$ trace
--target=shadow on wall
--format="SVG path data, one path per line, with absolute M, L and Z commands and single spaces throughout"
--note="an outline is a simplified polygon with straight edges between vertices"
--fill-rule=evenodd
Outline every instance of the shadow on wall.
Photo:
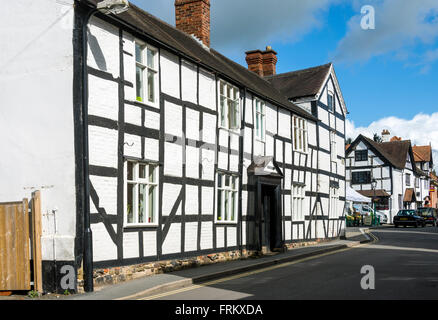
M 88 38 L 90 49 L 91 52 L 94 58 L 99 69 L 99 70 L 103 71 L 107 71 L 107 65 L 104 54 L 102 51 L 97 39 L 94 35 L 93 36 L 89 30 L 88 32 Z

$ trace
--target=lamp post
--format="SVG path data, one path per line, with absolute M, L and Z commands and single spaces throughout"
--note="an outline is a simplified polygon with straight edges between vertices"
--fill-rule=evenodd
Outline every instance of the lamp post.
M 374 178 L 371 183 L 372 188 L 373 192 L 373 196 L 372 200 L 373 204 L 372 219 L 372 225 L 374 225 L 375 217 L 376 203 L 375 205 L 376 191 L 377 182 Z
M 85 292 L 91 292 L 94 290 L 93 279 L 93 259 L 92 236 L 92 231 L 90 225 L 90 200 L 89 171 L 89 149 L 88 126 L 88 45 L 88 24 L 92 16 L 99 12 L 107 15 L 112 14 L 117 15 L 129 9 L 129 4 L 127 0 L 105 0 L 98 3 L 96 8 L 89 11 L 84 18 L 82 29 L 82 74 L 83 78 L 82 99 L 83 145 L 83 168 L 84 190 L 84 227 L 83 240 L 84 238 L 83 249 L 84 288 Z

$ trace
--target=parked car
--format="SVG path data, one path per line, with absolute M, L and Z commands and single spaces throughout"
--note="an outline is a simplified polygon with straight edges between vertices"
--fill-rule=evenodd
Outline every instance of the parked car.
M 409 226 L 419 227 L 420 226 L 425 227 L 426 224 L 424 218 L 418 215 L 416 210 L 400 210 L 394 218 L 393 221 L 395 227 L 402 226 L 406 227 Z
M 384 213 L 377 211 L 376 212 L 376 216 L 380 218 L 380 223 L 382 224 L 386 224 L 388 223 L 388 219 L 387 215 L 384 214 Z
M 430 224 L 434 226 L 435 228 L 438 224 L 438 214 L 437 209 L 433 208 L 430 208 L 424 207 L 422 208 L 418 208 L 417 211 L 417 215 L 423 217 L 425 221 L 426 224 Z

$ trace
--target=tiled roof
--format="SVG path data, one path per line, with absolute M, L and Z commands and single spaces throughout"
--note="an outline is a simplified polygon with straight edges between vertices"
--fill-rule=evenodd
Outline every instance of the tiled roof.
M 431 146 L 413 146 L 413 148 L 414 158 L 415 162 L 430 162 L 432 159 L 432 150 Z
M 403 201 L 406 202 L 415 202 L 416 200 L 415 192 L 413 188 L 407 188 L 405 191 L 404 197 Z
M 317 94 L 323 85 L 332 65 L 330 62 L 328 64 L 306 69 L 276 75 L 264 78 L 272 83 L 272 85 L 288 98 L 291 99 L 313 96 Z
M 208 49 L 204 48 L 197 40 L 145 11 L 130 3 L 130 9 L 122 14 L 117 15 L 117 19 L 128 25 L 139 33 L 143 33 L 165 46 L 191 59 L 202 66 L 207 68 L 240 84 L 261 98 L 290 110 L 296 114 L 314 121 L 319 121 L 315 117 L 289 101 L 282 93 L 276 89 L 266 80 L 237 63 L 227 58 L 212 48 Z M 100 0 L 81 0 L 95 6 Z
M 364 136 L 361 136 L 371 145 L 385 158 L 395 167 L 399 169 L 404 169 L 406 164 L 406 160 L 411 144 L 410 140 L 396 141 L 380 143 L 376 142 L 373 140 Z
M 390 197 L 391 195 L 384 190 L 382 189 L 376 189 L 375 192 L 375 196 L 378 197 Z M 374 191 L 372 190 L 360 190 L 356 191 L 358 192 L 364 196 L 367 197 L 371 198 L 374 197 Z

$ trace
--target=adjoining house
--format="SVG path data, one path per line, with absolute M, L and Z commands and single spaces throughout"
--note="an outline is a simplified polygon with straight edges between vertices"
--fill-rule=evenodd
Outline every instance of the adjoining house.
M 116 16 L 97 12 L 86 26 L 83 22 L 100 1 L 94 0 L 69 1 L 39 0 L 37 4 L 25 7 L 27 22 L 8 16 L 9 29 L 0 31 L 7 39 L 15 29 L 20 41 L 11 41 L 5 52 L 14 58 L 0 76 L 2 113 L 2 126 L 10 138 L 2 139 L 2 150 L 8 150 L 8 156 L 0 160 L 3 182 L 0 187 L 0 202 L 28 196 L 28 190 L 40 189 L 42 193 L 44 286 L 46 291 L 60 290 L 61 266 L 69 265 L 80 270 L 86 250 L 92 250 L 94 268 L 107 268 L 226 252 L 269 251 L 297 242 L 338 237 L 345 224 L 343 216 L 345 201 L 345 122 L 347 110 L 332 64 L 284 74 L 276 74 L 277 53 L 271 48 L 247 52 L 248 69 L 230 60 L 210 47 L 210 0 L 175 0 L 176 28 L 133 5 L 125 12 Z M 88 244 L 85 231 L 88 212 L 91 220 L 92 242 Z M 8 4 L 20 11 L 26 1 L 18 0 Z M 85 26 L 88 42 L 84 48 L 82 30 Z M 83 57 L 88 47 L 86 66 Z M 89 106 L 84 114 L 85 100 Z M 87 198 L 91 207 L 87 213 Z
M 428 201 L 425 204 L 425 206 L 433 208 L 438 208 L 438 178 L 432 171 L 430 174 L 430 192 Z
M 412 147 L 411 142 L 397 137 L 390 138 L 389 130 L 383 130 L 382 135 L 383 142 L 377 142 L 360 134 L 346 151 L 346 158 L 347 182 L 362 195 L 373 198 L 376 204 L 376 209 L 386 214 L 391 221 L 400 209 L 413 209 L 429 204 L 430 171 L 433 166 L 430 146 Z M 376 185 L 375 189 L 371 188 L 374 179 Z

